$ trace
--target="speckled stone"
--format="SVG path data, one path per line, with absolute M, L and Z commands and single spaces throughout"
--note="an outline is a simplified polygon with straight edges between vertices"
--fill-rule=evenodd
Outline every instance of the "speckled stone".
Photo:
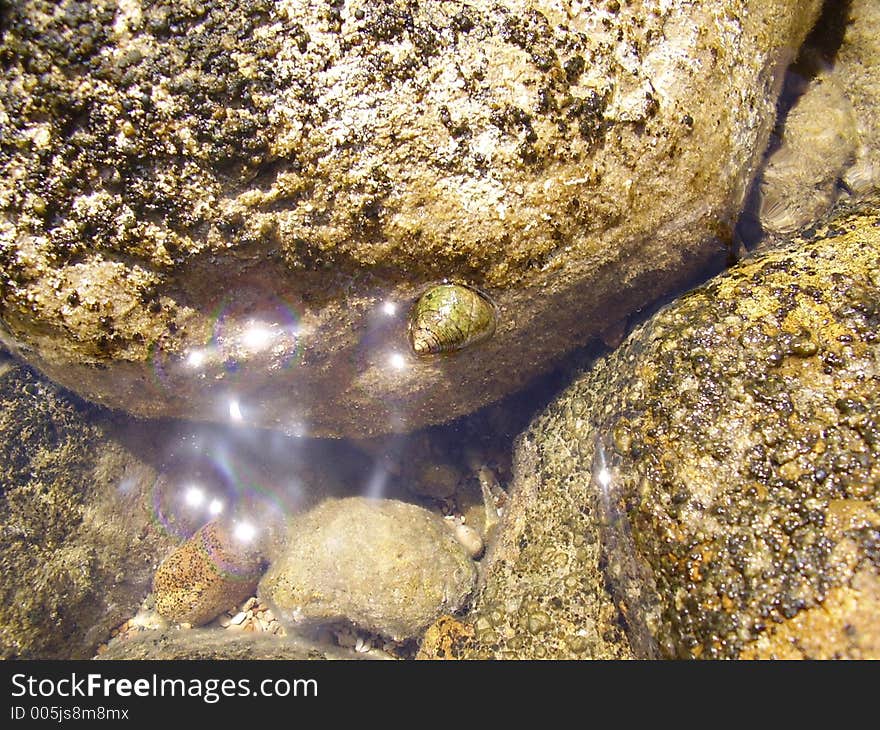
M 636 329 L 618 350 L 594 363 L 539 415 L 518 442 L 513 492 L 498 545 L 487 558 L 487 577 L 470 620 L 477 635 L 454 643 L 453 654 L 466 657 L 623 656 L 630 650 L 640 657 L 879 657 L 880 635 L 877 607 L 880 584 L 880 432 L 878 428 L 880 343 L 880 208 L 875 198 L 841 213 L 785 246 L 750 259 L 673 303 Z M 615 625 L 627 627 L 626 642 L 616 642 Z
M 816 17 L 819 0 L 635 0 L 625 3 L 564 3 L 554 0 L 448 2 L 283 0 L 23 1 L 5 5 L 0 53 L 0 339 L 55 380 L 89 398 L 139 415 L 239 421 L 323 435 L 373 435 L 447 421 L 521 387 L 559 356 L 724 256 L 736 215 L 773 125 L 780 75 Z M 415 358 L 407 339 L 407 311 L 426 289 L 444 279 L 478 288 L 494 302 L 498 319 L 492 337 L 452 355 Z
M 148 592 L 156 563 L 177 541 L 163 530 L 152 511 L 151 492 L 158 475 L 149 458 L 151 435 L 137 431 L 137 451 L 119 438 L 127 427 L 99 408 L 91 407 L 0 353 L 0 590 L 0 659 L 89 659 L 114 627 L 134 614 Z
M 274 614 L 291 628 L 348 621 L 362 628 L 401 641 L 419 636 L 439 615 L 456 612 L 467 603 L 476 581 L 476 566 L 442 518 L 418 506 L 394 500 L 356 497 L 327 501 L 316 508 L 289 520 L 286 542 L 272 558 L 270 568 L 260 582 L 260 597 L 271 606 Z
M 204 526 L 171 553 L 158 568 L 153 581 L 156 609 L 159 614 L 170 621 L 198 626 L 209 622 L 223 611 L 237 605 L 254 593 L 264 566 L 259 550 L 251 541 L 236 537 L 234 526 L 218 520 Z

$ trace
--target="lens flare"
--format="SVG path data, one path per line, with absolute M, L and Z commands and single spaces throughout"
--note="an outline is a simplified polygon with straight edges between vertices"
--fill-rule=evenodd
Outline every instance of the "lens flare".
M 241 542 L 247 543 L 251 542 L 255 538 L 257 531 L 255 527 L 249 522 L 240 522 L 235 525 L 233 534 L 235 538 Z
M 199 486 L 191 485 L 185 490 L 184 497 L 185 502 L 189 507 L 196 508 L 202 505 L 205 500 L 205 494 L 203 489 Z
M 393 369 L 401 371 L 407 368 L 407 360 L 400 352 L 392 352 L 388 358 L 388 363 Z

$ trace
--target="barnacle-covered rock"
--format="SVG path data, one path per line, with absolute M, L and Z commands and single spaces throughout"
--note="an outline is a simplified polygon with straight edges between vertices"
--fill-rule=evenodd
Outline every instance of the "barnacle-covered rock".
M 633 332 L 618 350 L 594 363 L 534 420 L 517 445 L 513 494 L 504 515 L 498 543 L 486 558 L 487 580 L 470 619 L 476 634 L 459 641 L 456 656 L 619 656 L 631 650 L 640 657 L 880 657 L 880 444 L 878 367 L 880 363 L 880 203 L 876 199 L 831 219 L 806 236 L 741 264 L 665 308 Z M 615 642 L 616 625 L 626 626 L 628 645 Z
M 171 553 L 157 569 L 153 582 L 156 610 L 163 617 L 174 622 L 200 626 L 210 621 L 224 610 L 236 605 L 253 593 L 264 567 L 259 549 L 253 541 L 251 530 L 238 531 L 236 525 L 217 520 L 204 526 Z
M 0 62 L 0 338 L 52 378 L 91 399 L 141 415 L 226 420 L 329 435 L 371 435 L 449 420 L 515 390 L 565 352 L 725 255 L 731 226 L 773 125 L 780 73 L 808 31 L 821 0 L 725 0 L 721 5 L 680 0 L 637 0 L 625 3 L 560 3 L 555 0 L 423 2 L 216 0 L 210 2 L 24 1 L 4 4 Z M 441 279 L 466 282 L 491 296 L 499 315 L 494 336 L 452 358 L 408 356 L 406 313 L 426 287 Z
M 289 520 L 286 540 L 271 561 L 270 568 L 260 582 L 260 597 L 270 603 L 276 616 L 292 627 L 348 622 L 399 641 L 419 636 L 438 616 L 460 610 L 470 596 L 476 580 L 476 566 L 442 518 L 420 507 L 395 500 L 354 497 L 327 501 L 312 510 Z
M 419 297 L 410 314 L 409 333 L 412 348 L 417 355 L 427 355 L 450 352 L 474 345 L 490 337 L 496 329 L 494 306 L 486 297 L 471 288 L 456 284 L 442 284 L 431 288 Z

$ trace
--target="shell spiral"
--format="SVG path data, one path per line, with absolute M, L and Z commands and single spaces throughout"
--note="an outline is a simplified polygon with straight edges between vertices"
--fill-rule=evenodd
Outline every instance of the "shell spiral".
M 475 344 L 488 338 L 495 332 L 496 314 L 494 306 L 485 296 L 471 288 L 457 284 L 441 284 L 428 289 L 417 301 L 413 307 L 409 322 L 409 335 L 412 348 L 417 355 L 430 355 L 455 351 Z

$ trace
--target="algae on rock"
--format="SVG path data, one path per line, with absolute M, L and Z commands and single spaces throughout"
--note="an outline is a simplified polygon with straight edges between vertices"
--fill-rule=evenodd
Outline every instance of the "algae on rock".
M 5 8 L 0 59 L 0 339 L 54 380 L 96 401 L 140 415 L 227 420 L 323 435 L 373 435 L 451 420 L 517 389 L 567 351 L 725 256 L 732 227 L 772 126 L 781 73 L 816 18 L 819 0 L 646 0 L 600 4 L 534 0 L 415 3 L 404 0 L 335 4 L 224 1 L 134 3 L 21 0 Z M 479 288 L 496 303 L 498 319 L 493 336 L 457 354 L 423 358 L 408 355 L 406 312 L 427 287 L 444 279 Z
M 147 593 L 156 563 L 173 542 L 152 520 L 148 493 L 157 476 L 154 470 L 111 438 L 106 414 L 77 400 L 17 363 L 5 362 L 0 377 L 0 532 L 0 652 L 1 658 L 89 658 L 113 627 L 131 616 Z
M 880 306 L 880 211 L 876 198 L 844 211 L 787 245 L 743 262 L 669 305 L 638 327 L 618 350 L 595 362 L 538 416 L 518 442 L 513 492 L 499 543 L 487 558 L 487 578 L 471 618 L 474 636 L 458 629 L 450 651 L 443 636 L 431 639 L 456 656 L 574 657 L 573 642 L 590 656 L 624 656 L 629 647 L 606 643 L 620 623 L 636 656 L 699 657 L 879 657 L 880 635 L 876 596 L 880 595 Z

